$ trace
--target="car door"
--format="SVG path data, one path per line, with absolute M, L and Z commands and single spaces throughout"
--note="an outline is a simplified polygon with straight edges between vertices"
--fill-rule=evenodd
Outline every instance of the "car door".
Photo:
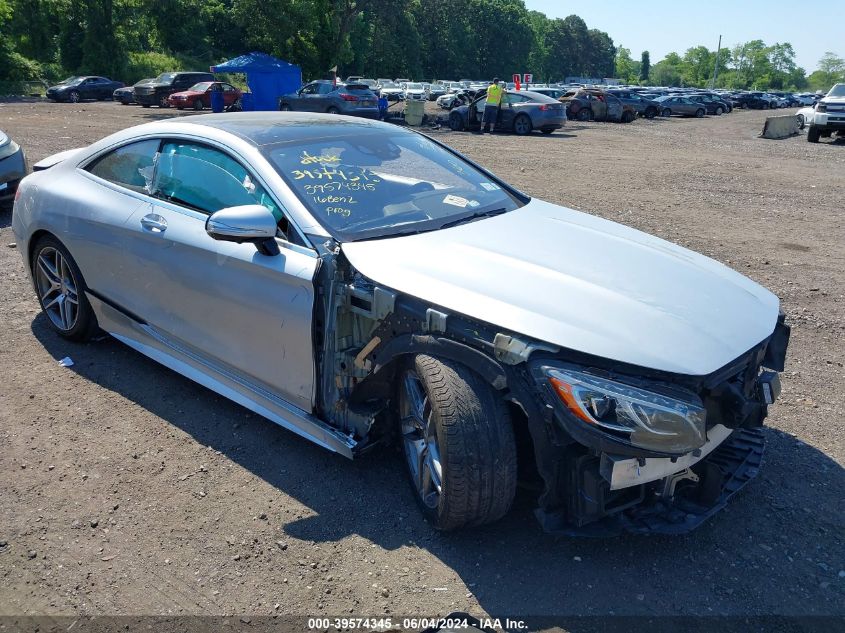
M 327 112 L 332 106 L 341 112 L 344 108 L 344 104 L 336 87 L 328 83 L 319 83 L 317 93 L 313 101 L 315 105 L 315 111 L 320 112 Z
M 231 85 L 226 83 L 222 83 L 224 99 L 224 105 L 228 107 L 235 103 L 239 95 L 237 89 Z
M 314 297 L 313 280 L 318 261 L 315 252 L 279 237 L 280 255 L 261 255 L 253 244 L 225 242 L 212 239 L 204 229 L 209 215 L 221 208 L 257 203 L 266 206 L 289 231 L 296 230 L 287 223 L 280 207 L 250 170 L 224 149 L 191 141 L 165 140 L 157 157 L 152 193 L 155 200 L 138 210 L 128 222 L 137 230 L 128 255 L 137 262 L 134 284 L 146 303 L 137 313 L 172 347 L 198 357 L 218 371 L 232 376 L 258 390 L 269 390 L 302 409 L 311 412 L 313 402 L 314 364 L 311 332 Z
M 302 87 L 297 94 L 297 99 L 293 102 L 296 110 L 311 112 L 317 112 L 318 84 L 314 83 L 310 83 Z

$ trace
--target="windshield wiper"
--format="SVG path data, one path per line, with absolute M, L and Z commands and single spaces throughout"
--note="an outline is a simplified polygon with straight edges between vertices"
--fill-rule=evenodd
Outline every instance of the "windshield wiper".
M 480 219 L 500 215 L 507 212 L 507 208 L 499 208 L 491 210 L 483 211 L 470 214 L 454 220 L 445 223 L 440 225 L 437 230 L 448 228 Z

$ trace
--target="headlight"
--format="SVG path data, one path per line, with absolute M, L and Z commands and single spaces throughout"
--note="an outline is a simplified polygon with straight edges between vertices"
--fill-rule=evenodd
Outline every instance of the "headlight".
M 819 103 L 816 107 L 816 111 L 819 112 L 826 112 L 827 110 L 826 104 L 822 103 Z
M 581 372 L 566 369 L 546 368 L 545 373 L 554 391 L 568 411 L 581 422 L 638 448 L 670 453 L 686 453 L 703 445 L 706 440 L 706 411 L 697 397 L 689 393 L 689 400 L 682 400 Z

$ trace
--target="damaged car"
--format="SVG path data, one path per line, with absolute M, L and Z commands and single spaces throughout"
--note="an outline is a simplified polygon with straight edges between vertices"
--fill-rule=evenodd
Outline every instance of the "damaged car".
M 398 443 L 416 502 L 434 527 L 445 530 L 491 523 L 509 512 L 521 477 L 538 490 L 536 515 L 547 532 L 608 536 L 622 531 L 676 533 L 691 530 L 721 508 L 760 469 L 764 446 L 762 424 L 779 393 L 789 335 L 776 295 L 716 261 L 632 228 L 530 197 L 449 147 L 410 129 L 358 118 L 309 113 L 252 112 L 155 121 L 119 132 L 86 148 L 47 160 L 19 185 L 11 225 L 46 320 L 60 336 L 82 342 L 104 330 L 123 343 L 316 444 L 351 459 L 383 444 Z

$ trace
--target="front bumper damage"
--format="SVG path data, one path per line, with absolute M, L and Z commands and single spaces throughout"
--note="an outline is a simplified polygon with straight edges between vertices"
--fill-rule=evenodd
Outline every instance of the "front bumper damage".
M 690 468 L 651 483 L 623 489 L 617 492 L 628 492 L 611 500 L 606 497 L 607 491 L 592 475 L 587 464 L 583 465 L 578 501 L 582 515 L 587 516 L 601 509 L 612 513 L 594 521 L 579 526 L 570 522 L 563 510 L 549 512 L 542 508 L 536 509 L 536 515 L 544 531 L 557 535 L 602 537 L 613 536 L 626 532 L 643 534 L 648 533 L 675 535 L 692 531 L 726 506 L 729 499 L 757 475 L 763 460 L 765 441 L 762 431 L 758 429 L 737 429 L 706 457 Z
M 763 460 L 765 441 L 761 428 L 769 409 L 781 391 L 776 371 L 783 371 L 790 330 L 781 316 L 771 337 L 732 363 L 711 375 L 685 385 L 700 394 L 708 411 L 707 442 L 699 448 L 683 455 L 661 455 L 626 446 L 603 434 L 586 432 L 548 397 L 545 413 L 545 438 L 538 443 L 538 427 L 532 429 L 538 470 L 546 485 L 535 514 L 543 529 L 549 533 L 574 536 L 612 536 L 623 532 L 640 533 L 679 534 L 693 530 L 724 507 L 728 500 L 757 475 Z

